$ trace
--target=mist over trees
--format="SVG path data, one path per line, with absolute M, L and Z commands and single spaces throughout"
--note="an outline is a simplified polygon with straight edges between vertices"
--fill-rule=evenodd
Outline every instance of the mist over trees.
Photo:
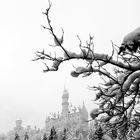
M 98 104 L 98 108 L 92 110 L 90 114 L 92 120 L 97 120 L 106 126 L 101 127 L 106 127 L 106 131 L 110 130 L 117 130 L 117 137 L 120 137 L 120 139 L 125 139 L 131 130 L 136 131 L 139 127 L 139 118 L 140 114 L 139 110 L 138 105 L 140 101 L 140 92 L 139 88 L 140 80 L 140 53 L 139 49 L 140 45 L 140 37 L 136 38 L 136 36 L 130 34 L 126 41 L 119 47 L 111 41 L 112 49 L 112 55 L 100 53 L 94 51 L 95 44 L 94 43 L 94 36 L 90 35 L 86 42 L 82 42 L 82 41 L 78 35 L 77 38 L 79 41 L 79 45 L 76 47 L 79 47 L 80 53 L 72 52 L 66 48 L 63 44 L 65 35 L 64 34 L 64 29 L 62 29 L 62 36 L 57 36 L 51 23 L 51 18 L 50 20 L 49 13 L 52 5 L 49 1 L 49 6 L 43 14 L 45 15 L 48 23 L 46 26 L 41 26 L 52 35 L 54 44 L 48 45 L 48 47 L 53 47 L 53 49 L 58 48 L 58 47 L 62 50 L 63 54 L 61 55 L 57 51 L 51 52 L 46 52 L 45 48 L 41 51 L 36 51 L 35 53 L 36 57 L 32 60 L 34 61 L 42 60 L 47 69 L 42 70 L 45 72 L 58 71 L 61 64 L 66 61 L 75 60 L 81 60 L 85 61 L 85 66 L 79 66 L 74 68 L 70 75 L 76 78 L 79 76 L 85 77 L 90 76 L 94 73 L 98 74 L 102 79 L 102 83 L 97 86 L 92 86 L 90 88 L 96 96 L 95 102 Z M 137 35 L 140 36 L 140 30 L 137 33 Z M 130 45 L 127 41 L 131 41 Z

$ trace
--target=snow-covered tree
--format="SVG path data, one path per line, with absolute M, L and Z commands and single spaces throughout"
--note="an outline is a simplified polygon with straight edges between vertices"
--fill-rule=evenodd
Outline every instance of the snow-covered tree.
M 57 50 L 54 55 L 45 51 L 45 49 L 42 51 L 37 51 L 33 61 L 42 60 L 46 67 L 45 71 L 43 72 L 57 71 L 62 63 L 63 62 L 75 59 L 76 60 L 83 60 L 87 64 L 84 66 L 77 67 L 70 73 L 74 77 L 82 76 L 84 77 L 91 76 L 93 72 L 99 74 L 102 79 L 103 79 L 103 83 L 98 86 L 94 86 L 90 87 L 96 95 L 95 101 L 99 104 L 99 108 L 93 110 L 90 114 L 92 119 L 96 118 L 103 114 L 104 114 L 104 119 L 101 120 L 105 123 L 109 122 L 111 128 L 116 128 L 118 131 L 118 136 L 121 136 L 121 139 L 124 139 L 129 130 L 129 125 L 136 114 L 138 114 L 137 110 L 134 107 L 138 105 L 140 96 L 139 86 L 140 82 L 140 54 L 138 49 L 134 52 L 127 51 L 127 49 L 123 50 L 123 54 L 119 53 L 119 47 L 112 42 L 112 53 L 110 56 L 109 54 L 97 53 L 94 50 L 94 40 L 93 36 L 89 35 L 89 39 L 86 42 L 85 46 L 78 35 L 79 44 L 78 48 L 79 46 L 80 53 L 68 51 L 63 45 L 64 41 L 64 31 L 62 28 L 62 36 L 58 37 L 55 33 L 53 28 L 51 22 L 49 15 L 50 9 L 52 4 L 49 1 L 49 6 L 44 13 L 47 19 L 48 25 L 42 27 L 49 31 L 54 39 L 54 45 L 48 45 L 54 48 L 59 48 L 63 51 L 63 55 L 57 55 Z M 52 62 L 52 66 L 49 66 L 50 62 Z

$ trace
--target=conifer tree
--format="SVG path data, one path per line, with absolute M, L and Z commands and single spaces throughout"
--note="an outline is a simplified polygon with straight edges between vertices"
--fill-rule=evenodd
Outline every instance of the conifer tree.
M 51 128 L 49 139 L 50 140 L 57 140 L 57 134 L 55 129 L 54 126 Z

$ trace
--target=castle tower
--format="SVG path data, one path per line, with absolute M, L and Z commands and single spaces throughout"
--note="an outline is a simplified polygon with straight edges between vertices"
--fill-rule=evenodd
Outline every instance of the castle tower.
M 15 126 L 14 130 L 19 131 L 23 129 L 22 124 L 22 120 L 21 119 L 17 119 L 16 122 L 16 128 Z
M 69 109 L 69 104 L 68 100 L 69 98 L 69 94 L 65 87 L 64 88 L 64 89 L 62 97 L 62 117 L 68 117 Z

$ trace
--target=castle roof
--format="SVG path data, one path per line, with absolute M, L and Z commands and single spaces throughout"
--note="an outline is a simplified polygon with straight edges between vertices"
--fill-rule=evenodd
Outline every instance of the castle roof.
M 69 98 L 69 94 L 66 88 L 65 89 L 65 85 L 64 88 L 62 98 Z

